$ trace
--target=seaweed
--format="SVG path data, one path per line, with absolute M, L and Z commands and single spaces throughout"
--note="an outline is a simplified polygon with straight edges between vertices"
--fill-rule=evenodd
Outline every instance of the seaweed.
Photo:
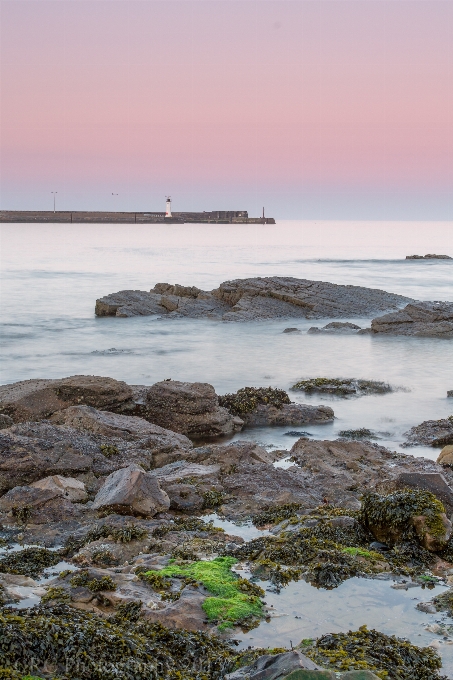
M 111 623 L 116 623 L 135 622 L 139 620 L 143 603 L 139 600 L 140 601 L 131 601 L 119 604 L 116 609 L 116 613 L 110 618 Z
M 44 569 L 55 565 L 62 560 L 58 552 L 48 550 L 44 548 L 26 548 L 22 550 L 13 552 L 5 556 L 0 559 L 0 572 L 14 574 L 19 574 L 35 578 L 41 575 Z
M 203 495 L 203 509 L 215 509 L 222 505 L 224 499 L 224 495 L 221 491 L 213 490 L 208 490 Z
M 27 505 L 22 506 L 14 506 L 11 511 L 11 514 L 24 529 L 27 526 L 32 514 L 32 508 Z
M 253 524 L 258 527 L 270 524 L 277 524 L 285 520 L 287 520 L 297 516 L 297 513 L 303 506 L 297 503 L 288 503 L 281 505 L 267 508 L 252 517 Z
M 219 396 L 219 405 L 228 409 L 235 416 L 243 416 L 252 411 L 259 405 L 271 405 L 279 409 L 284 405 L 291 403 L 289 397 L 285 391 L 280 389 L 269 387 L 265 388 L 245 387 L 234 393 Z
M 103 538 L 109 539 L 121 543 L 127 543 L 136 540 L 144 540 L 148 535 L 148 530 L 138 526 L 134 523 L 130 523 L 123 527 L 115 527 L 108 524 L 104 524 L 92 527 L 83 537 L 79 538 L 70 537 L 66 540 L 65 545 L 60 554 L 72 556 L 87 544 Z
M 116 585 L 109 575 L 102 576 L 100 579 L 95 578 L 91 578 L 89 572 L 86 570 L 81 570 L 71 577 L 70 582 L 71 586 L 75 587 L 82 586 L 86 587 L 93 592 L 108 591 L 112 591 L 116 590 Z
M 201 519 L 190 517 L 182 517 L 180 518 L 175 518 L 172 523 L 166 524 L 156 528 L 152 531 L 152 536 L 156 538 L 163 538 L 167 533 L 179 531 L 210 532 L 220 532 L 224 533 L 224 529 L 220 528 L 214 527 L 212 521 L 206 522 Z
M 344 438 L 357 440 L 368 439 L 378 439 L 371 430 L 365 428 L 361 428 L 356 430 L 343 430 L 338 433 L 338 436 Z
M 63 587 L 59 586 L 55 587 L 48 587 L 46 594 L 42 596 L 41 601 L 43 603 L 54 601 L 57 602 L 70 602 L 71 598 L 69 594 Z
M 430 492 L 425 490 L 408 488 L 396 491 L 386 495 L 382 495 L 375 493 L 367 493 L 362 497 L 361 520 L 366 527 L 381 526 L 390 527 L 402 533 L 402 536 L 412 538 L 415 534 L 410 522 L 412 516 L 423 515 L 426 519 L 426 525 L 430 533 L 434 536 L 443 536 L 445 529 L 441 515 L 445 513 L 444 505 Z
M 336 394 L 344 397 L 359 394 L 384 394 L 392 391 L 391 386 L 384 382 L 359 379 L 344 379 L 320 377 L 297 381 L 290 389 L 294 391 L 303 391 L 309 393 L 318 392 Z
M 439 680 L 438 670 L 441 666 L 441 659 L 433 649 L 428 647 L 420 648 L 413 645 L 408 641 L 394 636 L 389 636 L 375 630 L 368 630 L 366 626 L 361 626 L 358 631 L 325 635 L 318 639 L 314 645 L 309 647 L 305 646 L 303 652 L 318 664 L 336 671 L 361 670 L 371 670 L 380 677 L 390 680 Z
M 179 577 L 192 579 L 202 584 L 213 596 L 207 597 L 202 606 L 209 621 L 218 623 L 219 631 L 238 625 L 249 628 L 254 627 L 263 616 L 263 609 L 260 597 L 262 590 L 252 584 L 246 587 L 243 580 L 232 572 L 231 567 L 238 561 L 231 557 L 219 557 L 209 561 L 199 561 L 184 565 L 172 563 L 156 573 L 162 577 Z M 156 572 L 151 571 L 145 573 L 145 577 Z
M 219 680 L 237 665 L 241 654 L 234 651 L 231 644 L 207 634 L 182 630 L 171 630 L 157 623 L 149 623 L 141 619 L 136 622 L 129 618 L 107 619 L 75 609 L 63 604 L 52 606 L 38 606 L 18 613 L 5 610 L 0 611 L 0 653 L 4 668 L 10 668 L 21 674 L 38 673 L 50 658 L 58 671 L 67 680 L 194 680 Z M 5 675 L 13 680 L 23 676 Z
M 111 458 L 111 457 L 119 454 L 119 449 L 114 445 L 101 444 L 100 449 L 103 455 L 107 458 Z

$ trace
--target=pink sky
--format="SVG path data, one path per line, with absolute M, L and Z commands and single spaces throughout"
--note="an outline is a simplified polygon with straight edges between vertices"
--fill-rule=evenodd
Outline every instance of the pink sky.
M 49 208 L 51 190 L 57 190 L 60 208 L 162 209 L 164 193 L 172 193 L 176 209 L 248 208 L 253 213 L 265 202 L 269 212 L 282 217 L 383 217 L 448 219 L 453 217 L 453 2 L 449 0 L 181 0 L 1 0 L 1 208 Z

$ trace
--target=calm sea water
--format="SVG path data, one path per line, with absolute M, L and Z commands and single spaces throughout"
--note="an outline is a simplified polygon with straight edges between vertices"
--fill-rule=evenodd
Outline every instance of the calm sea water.
M 164 378 L 210 382 L 220 394 L 248 385 L 288 388 L 299 378 L 320 376 L 366 378 L 387 381 L 399 389 L 392 394 L 344 400 L 294 395 L 295 400 L 332 404 L 337 418 L 331 425 L 302 428 L 316 438 L 333 438 L 343 429 L 366 427 L 378 433 L 383 444 L 399 450 L 404 431 L 424 420 L 441 418 L 453 413 L 453 400 L 446 397 L 447 390 L 453 389 L 453 342 L 426 338 L 306 335 L 305 331 L 316 322 L 303 320 L 230 323 L 207 320 L 170 320 L 148 317 L 129 319 L 95 318 L 95 298 L 123 289 L 148 289 L 163 281 L 211 289 L 224 280 L 240 277 L 283 275 L 379 288 L 423 300 L 453 300 L 453 261 L 405 261 L 405 255 L 435 252 L 453 255 L 453 224 L 438 223 L 338 223 L 290 221 L 271 226 L 197 225 L 1 225 L 1 324 L 2 342 L 1 383 L 36 377 L 60 377 L 76 374 L 106 375 L 135 384 L 151 384 Z M 274 605 L 277 616 L 241 638 L 241 645 L 286 646 L 300 639 L 368 624 L 386 633 L 409 637 L 417 645 L 442 637 L 424 629 L 444 616 L 421 614 L 414 604 L 433 595 L 419 590 L 394 591 L 388 582 L 352 579 L 333 591 L 319 591 L 304 582 L 290 584 L 280 595 L 266 593 L 267 602 Z M 257 440 L 269 447 L 289 448 L 297 438 L 286 434 L 290 428 L 266 428 L 244 432 L 237 437 Z M 446 672 L 453 678 L 453 647 L 446 642 L 441 647 Z M 439 451 L 421 446 L 409 452 L 435 458 Z M 281 333 L 288 324 L 304 331 L 299 336 Z M 248 540 L 257 530 L 247 526 L 244 535 Z M 370 319 L 353 320 L 368 327 Z
M 453 400 L 446 398 L 447 389 L 453 389 L 453 344 L 448 340 L 394 337 L 290 335 L 281 333 L 288 324 L 305 331 L 314 321 L 266 321 L 251 323 L 228 323 L 209 320 L 170 320 L 147 317 L 128 319 L 94 317 L 95 298 L 123 289 L 148 290 L 161 280 L 209 289 L 228 279 L 251 276 L 284 275 L 378 288 L 424 300 L 453 300 L 453 261 L 405 261 L 405 254 L 433 252 L 453 254 L 453 224 L 441 223 L 347 223 L 286 221 L 273 225 L 92 225 L 15 224 L 1 226 L 1 322 L 2 344 L 1 383 L 37 377 L 60 377 L 76 374 L 106 375 L 135 384 L 151 384 L 164 378 L 210 382 L 220 394 L 248 385 L 288 388 L 299 378 L 319 376 L 368 378 L 387 381 L 402 390 L 389 395 L 330 401 L 337 417 L 334 424 L 307 428 L 314 437 L 330 438 L 343 429 L 365 427 L 376 431 L 384 444 L 398 449 L 406 429 L 424 420 L 444 417 L 453 413 Z M 289 448 L 296 439 L 285 434 L 289 428 L 274 428 L 240 434 L 271 446 Z M 295 394 L 295 400 L 319 403 L 328 399 Z M 436 451 L 422 448 L 413 452 L 435 458 Z M 358 319 L 359 325 L 369 326 L 369 319 Z

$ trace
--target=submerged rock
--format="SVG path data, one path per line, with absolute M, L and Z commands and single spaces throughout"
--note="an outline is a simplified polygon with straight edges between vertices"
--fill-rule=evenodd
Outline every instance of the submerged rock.
M 290 389 L 294 391 L 303 391 L 309 394 L 314 393 L 319 393 L 332 394 L 343 397 L 352 396 L 360 396 L 370 394 L 385 394 L 393 391 L 392 387 L 388 384 L 380 381 L 367 380 L 351 378 L 331 378 L 320 377 L 302 380 L 295 383 Z
M 240 321 L 270 318 L 322 318 L 362 316 L 397 308 L 410 301 L 410 298 L 374 289 L 350 285 L 339 285 L 290 277 L 258 277 L 226 281 L 213 291 L 201 291 L 197 288 L 167 284 L 157 284 L 149 293 L 145 291 L 121 291 L 96 300 L 95 314 L 99 316 L 131 316 L 153 314 L 165 314 L 171 317 L 215 317 L 230 321 Z
M 114 410 L 120 408 L 134 408 L 132 389 L 124 382 L 105 377 L 79 375 L 56 380 L 38 379 L 27 380 L 7 385 L 0 386 L 0 413 L 11 417 L 15 423 L 37 420 L 48 417 L 57 411 L 64 409 L 70 406 L 83 404 L 97 408 Z
M 322 333 L 327 334 L 333 334 L 346 335 L 357 334 L 357 331 L 361 330 L 361 327 L 355 324 L 348 322 L 332 322 L 321 328 L 317 327 L 313 327 L 309 328 L 307 332 L 310 334 Z
M 281 680 L 285 678 L 292 677 L 294 671 L 300 671 L 302 668 L 310 671 L 316 671 L 315 677 L 321 680 L 329 679 L 335 677 L 329 672 L 326 673 L 318 672 L 324 670 L 310 659 L 304 656 L 301 652 L 295 650 L 273 655 L 269 654 L 260 656 L 251 664 L 225 676 L 225 680 Z M 299 674 L 295 674 L 294 679 L 299 678 Z M 300 676 L 304 680 L 305 676 Z
M 108 509 L 120 514 L 135 515 L 151 517 L 157 513 L 167 510 L 170 506 L 170 501 L 167 494 L 162 490 L 156 477 L 144 471 L 140 466 L 130 465 L 129 467 L 120 469 L 108 476 L 95 498 L 93 505 L 93 510 Z
M 407 439 L 401 446 L 408 447 L 420 445 L 438 447 L 442 447 L 446 445 L 453 444 L 453 416 L 443 419 L 425 421 L 419 425 L 412 427 L 409 431 L 405 433 Z
M 407 305 L 404 309 L 373 319 L 371 323 L 371 330 L 375 335 L 380 333 L 387 334 L 411 336 L 453 338 L 453 302 L 439 302 L 414 302 Z

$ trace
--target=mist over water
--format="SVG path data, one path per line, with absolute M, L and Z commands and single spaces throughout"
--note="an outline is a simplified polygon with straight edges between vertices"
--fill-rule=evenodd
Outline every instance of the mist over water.
M 350 399 L 310 397 L 293 392 L 293 400 L 331 404 L 337 417 L 331 425 L 304 428 L 315 438 L 334 438 L 342 429 L 368 428 L 376 432 L 382 444 L 398 449 L 408 428 L 427 419 L 444 417 L 453 413 L 453 400 L 446 398 L 447 389 L 453 389 L 453 349 L 450 341 L 426 338 L 305 335 L 311 325 L 323 325 L 322 320 L 275 320 L 234 324 L 210 320 L 172 320 L 147 317 L 125 319 L 94 317 L 95 298 L 124 289 L 148 290 L 161 281 L 212 289 L 225 280 L 242 277 L 282 275 L 378 288 L 423 300 L 453 300 L 453 261 L 405 261 L 405 255 L 433 253 L 453 255 L 453 226 L 446 223 L 348 223 L 287 221 L 272 225 L 110 225 L 14 224 L 1 226 L 2 384 L 30 378 L 50 378 L 78 374 L 106 375 L 135 384 L 151 384 L 164 378 L 210 382 L 220 394 L 248 385 L 288 388 L 298 379 L 317 376 L 380 379 L 400 389 L 391 394 Z M 288 449 L 297 438 L 286 435 L 289 428 L 267 428 L 240 433 L 239 437 L 260 440 L 264 445 Z M 435 458 L 438 451 L 421 447 L 410 452 Z M 302 334 L 282 334 L 286 326 L 300 327 Z M 371 319 L 354 319 L 355 323 L 367 328 Z

